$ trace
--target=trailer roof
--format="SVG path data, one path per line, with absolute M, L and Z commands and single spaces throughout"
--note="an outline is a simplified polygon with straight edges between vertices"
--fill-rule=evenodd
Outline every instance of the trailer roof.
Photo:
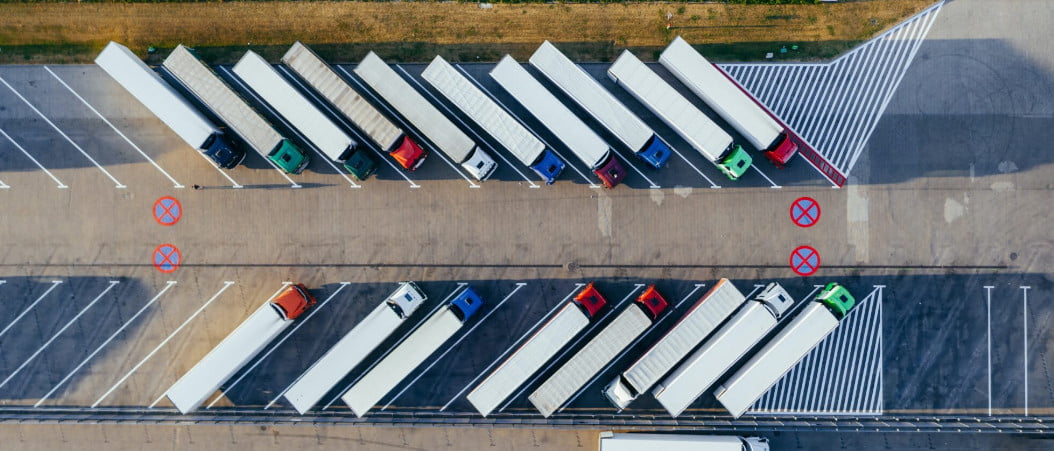
M 489 73 L 495 80 L 574 153 L 592 168 L 596 167 L 608 153 L 610 148 L 595 132 L 558 100 L 514 59 L 507 55 Z
M 441 151 L 458 164 L 464 162 L 476 146 L 474 142 L 387 64 L 374 53 L 370 52 L 353 71 L 367 84 L 404 117 Z
M 235 91 L 218 77 L 214 72 L 183 45 L 178 45 L 163 63 L 163 66 L 189 90 L 193 93 L 225 123 L 258 153 L 266 156 L 279 145 L 283 137 L 239 96 Z
M 233 72 L 247 84 L 263 99 L 307 138 L 313 144 L 332 160 L 338 160 L 348 147 L 353 147 L 356 143 L 285 79 L 264 59 L 253 51 L 248 51 L 233 68 Z
M 214 133 L 219 133 L 219 130 L 171 86 L 126 47 L 115 42 L 110 42 L 96 58 L 95 63 L 145 106 L 190 146 L 198 148 Z
M 604 88 L 591 76 L 574 63 L 552 44 L 545 40 L 529 59 L 530 63 L 598 121 L 632 151 L 638 152 L 654 135 L 654 131 Z
M 784 130 L 774 119 L 738 86 L 679 36 L 660 55 L 659 62 L 692 91 L 730 123 L 759 150 L 766 150 L 779 136 Z
M 436 56 L 421 75 L 426 80 L 453 104 L 492 136 L 504 147 L 512 153 L 525 165 L 531 165 L 545 149 L 545 145 L 507 112 L 456 69 L 440 56 Z
M 712 160 L 716 160 L 732 142 L 732 137 L 630 52 L 626 50 L 608 70 L 608 75 L 662 119 L 693 147 L 706 155 Z
M 403 135 L 403 131 L 382 114 L 356 91 L 323 60 L 307 46 L 298 41 L 282 56 L 282 61 L 296 73 L 384 150 L 387 151 L 397 144 L 397 140 Z

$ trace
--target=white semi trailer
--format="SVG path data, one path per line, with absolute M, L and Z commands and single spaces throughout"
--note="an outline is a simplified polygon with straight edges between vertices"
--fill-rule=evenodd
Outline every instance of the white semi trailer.
M 635 56 L 627 49 L 608 70 L 609 78 L 627 91 L 663 121 L 703 156 L 714 164 L 730 179 L 735 180 L 742 176 L 749 168 L 752 162 L 750 155 L 739 146 L 734 144 L 732 137 L 688 100 Z
M 634 303 L 628 306 L 552 375 L 537 388 L 528 398 L 544 417 L 549 417 L 562 406 L 591 379 L 650 327 L 668 304 L 653 285 L 648 287 Z
M 600 436 L 599 451 L 769 451 L 768 440 L 764 438 L 731 436 L 670 434 L 624 433 L 601 432 Z
M 343 337 L 290 386 L 284 395 L 287 401 L 302 415 L 317 404 L 319 400 L 353 369 L 358 365 L 402 324 L 427 300 L 427 296 L 412 282 L 402 282 L 398 288 Z
M 383 151 L 387 153 L 405 169 L 413 172 L 424 162 L 428 154 L 414 140 L 382 114 L 357 92 L 324 61 L 307 46 L 298 41 L 282 56 L 282 61 L 359 129 Z
M 659 62 L 693 92 L 702 99 L 738 131 L 769 160 L 778 167 L 784 167 L 797 152 L 798 146 L 790 137 L 788 130 L 775 120 L 773 116 L 729 77 L 694 49 L 682 37 L 677 37 L 660 55 Z
M 687 313 L 655 344 L 627 369 L 605 387 L 604 394 L 613 405 L 619 409 L 624 409 L 641 394 L 647 391 L 675 366 L 708 336 L 746 300 L 736 287 L 727 279 L 721 279 L 689 309 Z
M 444 345 L 482 305 L 483 301 L 470 287 L 427 319 L 412 333 L 369 371 L 340 398 L 345 402 L 356 416 L 362 417 L 387 394 L 407 377 L 432 354 Z
M 776 326 L 780 318 L 795 301 L 778 283 L 770 283 L 757 295 L 740 308 L 731 319 L 676 369 L 653 389 L 652 393 L 658 402 L 674 417 L 678 416 L 736 363 L 740 360 Z
M 206 118 L 171 86 L 126 47 L 116 42 L 110 42 L 96 58 L 95 63 L 165 124 L 191 147 L 197 149 L 217 165 L 227 169 L 234 168 L 244 160 L 245 150 L 235 147 L 219 128 Z
M 195 96 L 256 152 L 276 165 L 287 173 L 294 174 L 302 172 L 307 166 L 310 160 L 309 156 L 293 143 L 282 136 L 241 97 L 191 51 L 183 45 L 178 45 L 161 65 Z
M 494 159 L 453 123 L 378 56 L 371 51 L 353 70 L 365 83 L 402 116 L 439 150 L 456 164 L 458 164 L 477 180 L 486 180 L 498 166 Z
M 651 166 L 657 169 L 665 165 L 672 153 L 670 146 L 664 141 L 648 126 L 580 67 L 575 64 L 549 41 L 544 41 L 529 60 L 530 64 L 538 70 L 568 96 L 600 123 L 631 151 Z
M 469 402 L 485 417 L 494 411 L 533 375 L 537 372 L 577 335 L 587 327 L 591 319 L 607 302 L 591 283 L 577 295 L 543 325 L 521 346 L 467 395 Z
M 523 164 L 529 167 L 541 176 L 547 184 L 552 184 L 565 167 L 564 163 L 534 135 L 444 59 L 437 55 L 421 75 L 427 81 L 447 99 L 489 134 L 511 153 Z
M 721 386 L 716 389 L 715 397 L 736 419 L 744 414 L 755 402 L 837 327 L 855 305 L 855 300 L 846 288 L 836 283 L 829 283 L 813 301 L 794 317 L 788 325 L 784 328 Z
M 260 307 L 167 390 L 165 394 L 176 408 L 184 414 L 195 410 L 219 389 L 221 385 L 257 355 L 283 331 L 291 325 L 302 313 L 315 304 L 316 300 L 302 284 L 294 284 L 287 288 L 273 300 Z
M 600 178 L 605 187 L 612 188 L 624 180 L 626 173 L 610 146 L 557 99 L 513 58 L 507 55 L 491 70 L 490 75 L 573 153 Z

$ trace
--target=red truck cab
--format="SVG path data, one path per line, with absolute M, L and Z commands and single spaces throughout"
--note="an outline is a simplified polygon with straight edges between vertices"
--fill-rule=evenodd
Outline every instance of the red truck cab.
M 316 304 L 317 300 L 309 293 L 305 285 L 301 284 L 294 284 L 289 286 L 271 302 L 271 306 L 276 310 L 281 317 L 287 320 L 294 320 L 311 307 Z
M 767 150 L 763 152 L 763 155 L 778 168 L 782 169 L 798 151 L 798 145 L 791 139 L 789 134 L 785 131 L 780 137 L 776 144 L 772 146 Z
M 604 298 L 595 287 L 593 283 L 590 283 L 580 292 L 575 297 L 573 301 L 585 310 L 589 317 L 594 317 L 598 311 L 602 309 L 606 302 Z
M 399 142 L 389 153 L 402 167 L 410 171 L 416 170 L 425 160 L 429 153 L 407 135 L 404 134 Z
M 667 308 L 668 304 L 666 301 L 653 284 L 646 288 L 644 292 L 640 295 L 636 301 L 638 303 L 644 308 L 646 312 L 650 313 L 652 320 L 657 319 L 661 312 Z

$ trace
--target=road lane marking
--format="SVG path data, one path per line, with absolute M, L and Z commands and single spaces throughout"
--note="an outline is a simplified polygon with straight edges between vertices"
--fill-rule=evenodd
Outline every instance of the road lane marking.
M 47 117 L 9 84 L 6 80 L 0 77 L 0 83 L 2 83 L 47 123 L 57 132 L 79 151 L 102 172 L 116 184 L 116 188 L 122 189 L 128 187 L 119 181 L 103 167 L 92 157 L 85 151 L 64 132 L 59 128 Z
M 53 290 L 60 284 L 64 282 L 57 280 L 51 281 L 52 285 L 27 308 L 23 311 L 2 330 L 0 330 L 0 338 L 10 329 L 40 302 Z
M 57 188 L 64 189 L 69 188 L 52 173 L 47 169 L 36 159 L 30 154 L 17 142 L 0 127 L 0 133 L 14 145 L 28 158 L 37 166 L 49 176 L 53 181 L 57 183 Z
M 226 290 L 236 282 L 231 281 L 225 281 L 223 287 L 189 317 L 141 360 L 128 372 L 123 376 L 89 407 L 95 408 L 130 377 L 169 341 L 177 334 L 209 305 L 216 299 Z
M 526 333 L 519 338 L 516 342 L 481 372 L 444 405 L 440 408 L 440 412 L 444 411 L 450 405 L 467 390 L 471 387 L 493 367 L 497 364 L 503 361 L 506 355 L 516 349 L 527 337 L 531 336 L 532 332 L 547 319 L 551 317 L 560 307 L 564 306 L 567 301 L 586 284 L 576 283 L 574 289 L 569 293 L 538 321 L 528 329 Z
M 94 113 L 115 132 L 139 153 L 159 171 L 174 184 L 174 188 L 185 188 L 182 184 L 177 181 L 169 174 L 164 170 L 137 145 L 133 142 L 122 132 L 116 127 L 105 117 L 90 104 L 78 93 L 48 67 L 48 66 L 42 67 L 50 74 L 72 94 Z
M 986 292 L 987 330 L 986 334 L 987 344 L 987 380 L 988 402 L 988 416 L 992 416 L 992 369 L 991 322 L 991 290 L 995 288 L 994 286 L 987 285 L 983 287 Z
M 108 292 L 116 285 L 120 283 L 119 281 L 109 281 L 109 285 L 94 299 L 85 306 L 58 331 L 54 334 L 5 379 L 0 384 L 0 388 L 4 387 L 8 382 L 18 374 L 74 323 L 103 297 Z
M 114 332 L 90 354 L 85 358 L 37 402 L 33 407 L 38 407 L 63 385 L 78 371 L 101 351 L 106 346 L 153 304 L 174 285 L 178 282 L 175 281 L 167 281 L 165 287 L 147 303 L 143 306 L 129 319 Z
M 1027 293 L 1031 286 L 1020 286 L 1023 296 L 1023 333 L 1024 343 L 1023 348 L 1024 364 L 1023 368 L 1024 384 L 1024 416 L 1028 417 L 1028 367 L 1029 363 L 1028 358 L 1028 300 Z
M 392 403 L 415 383 L 437 363 L 443 359 L 447 354 L 470 334 L 496 311 L 518 291 L 526 285 L 526 283 L 516 283 L 516 288 L 506 296 L 478 322 L 451 345 L 446 347 L 446 351 L 433 360 L 431 364 L 422 371 L 418 372 L 418 376 L 410 382 L 399 392 L 393 397 L 389 401 L 381 410 L 386 410 Z

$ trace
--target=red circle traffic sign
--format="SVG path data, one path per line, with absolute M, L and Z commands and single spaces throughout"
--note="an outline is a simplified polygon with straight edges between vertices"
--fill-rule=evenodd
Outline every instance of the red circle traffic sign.
M 789 213 L 793 222 L 800 227 L 812 227 L 819 221 L 821 214 L 821 209 L 819 204 L 815 199 L 808 197 L 802 197 L 795 200 L 791 205 Z
M 169 196 L 164 196 L 155 201 L 153 208 L 153 215 L 156 222 L 161 225 L 166 226 L 170 226 L 175 224 L 180 220 L 182 213 L 182 207 L 179 201 L 173 197 Z
M 813 248 L 809 246 L 799 246 L 792 251 L 790 255 L 789 262 L 791 269 L 800 276 L 808 276 L 814 274 L 819 268 L 821 263 L 820 254 Z
M 177 247 L 171 244 L 163 244 L 156 247 L 153 253 L 153 266 L 159 271 L 163 273 L 170 273 L 175 271 L 179 267 L 181 259 L 181 254 Z

